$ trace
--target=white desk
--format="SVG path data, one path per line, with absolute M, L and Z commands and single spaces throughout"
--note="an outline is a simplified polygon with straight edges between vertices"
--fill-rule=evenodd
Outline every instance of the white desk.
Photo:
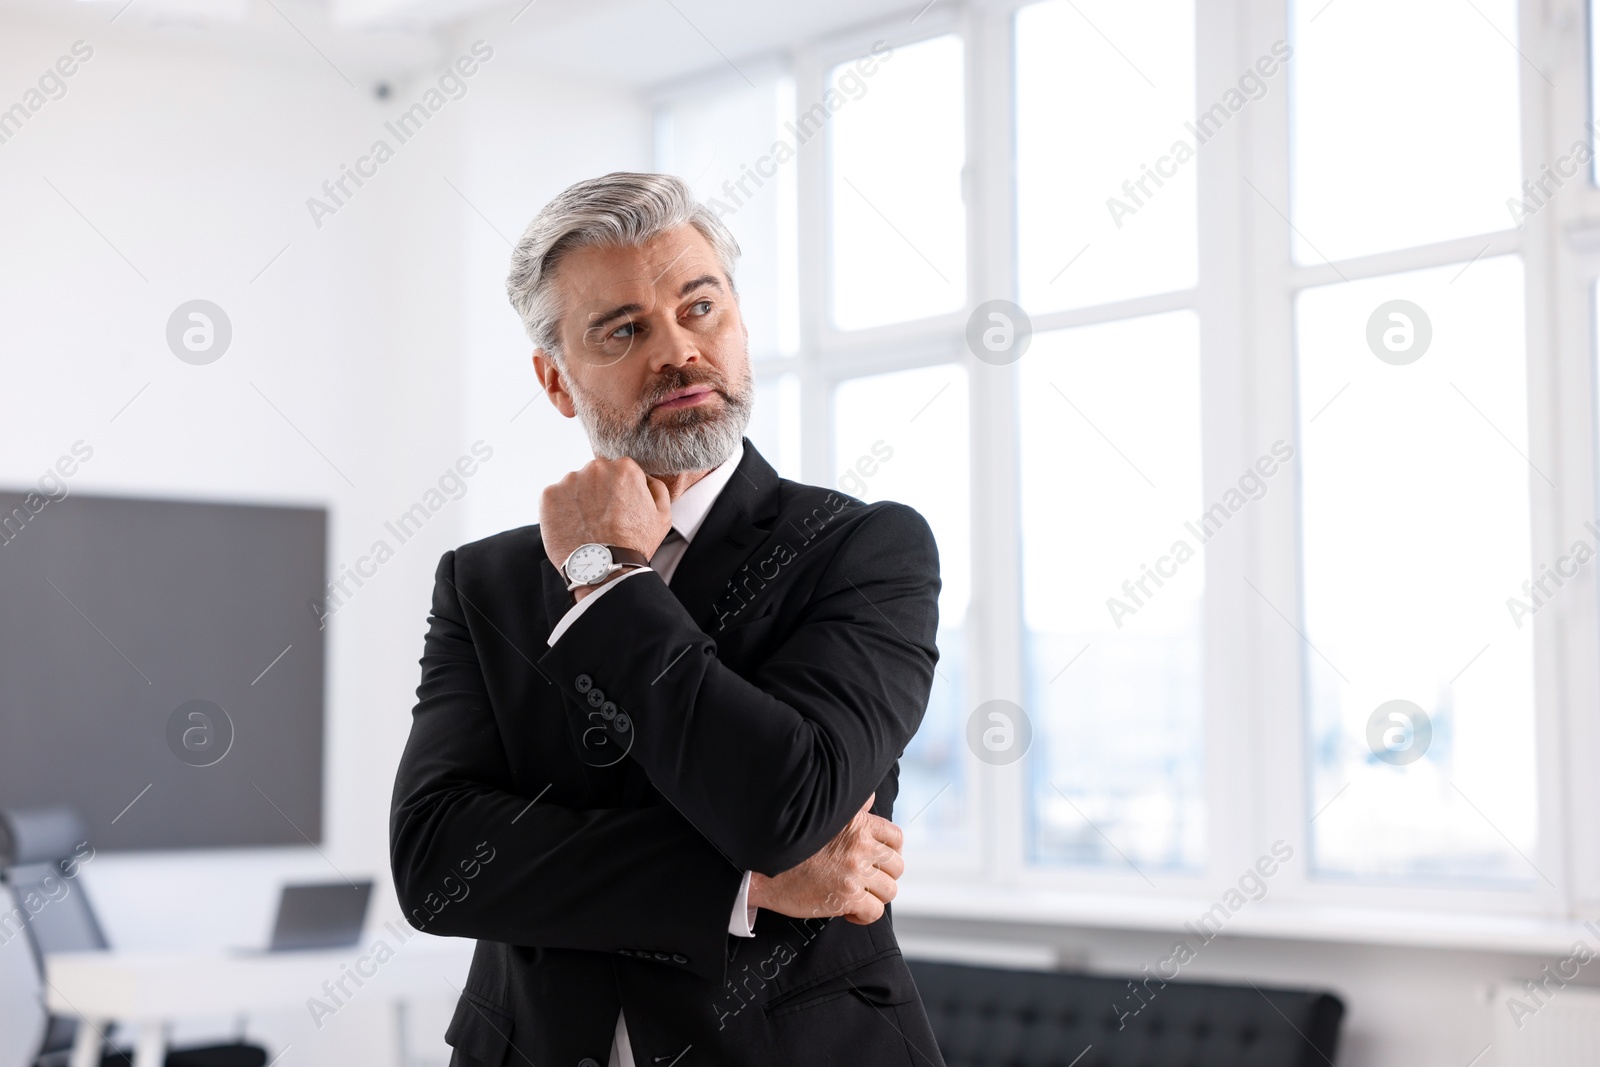
M 383 1001 L 403 1012 L 404 1002 L 414 997 L 435 996 L 464 984 L 475 941 L 434 937 L 403 928 L 410 936 L 403 944 L 389 927 L 364 937 L 359 945 L 339 950 L 249 954 L 223 952 L 151 953 L 94 952 L 54 953 L 46 957 L 48 1007 L 53 1013 L 80 1018 L 71 1067 L 99 1067 L 101 1033 L 111 1021 L 133 1025 L 138 1032 L 134 1067 L 162 1067 L 168 1025 L 179 1018 L 239 1014 L 261 1009 L 305 1004 L 312 996 L 336 1006 L 323 984 L 344 979 L 345 992 L 336 994 L 342 1003 Z M 379 964 L 372 950 L 381 939 L 394 954 Z M 361 985 L 347 976 L 357 972 Z

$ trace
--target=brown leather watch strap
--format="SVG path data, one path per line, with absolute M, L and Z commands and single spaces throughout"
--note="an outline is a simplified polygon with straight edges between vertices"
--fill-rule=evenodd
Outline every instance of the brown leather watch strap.
M 644 553 L 631 549 L 613 545 L 606 546 L 610 551 L 614 563 L 629 563 L 644 566 L 649 566 L 649 559 Z

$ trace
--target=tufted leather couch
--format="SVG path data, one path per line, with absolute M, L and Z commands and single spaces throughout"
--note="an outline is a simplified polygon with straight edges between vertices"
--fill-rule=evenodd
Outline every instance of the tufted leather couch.
M 1132 978 L 1022 971 L 908 960 L 947 1067 L 1332 1067 L 1344 1006 L 1338 997 L 1324 992 Z

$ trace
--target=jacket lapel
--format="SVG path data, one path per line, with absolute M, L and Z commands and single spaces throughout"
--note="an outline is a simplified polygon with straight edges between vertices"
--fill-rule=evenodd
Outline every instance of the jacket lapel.
M 709 632 L 716 600 L 759 542 L 769 534 L 778 510 L 778 475 L 746 437 L 743 456 L 734 473 L 716 499 L 678 565 L 669 586 L 702 631 Z
M 769 534 L 778 510 L 778 474 L 746 437 L 743 455 L 734 473 L 718 496 L 679 563 L 669 586 L 699 627 L 708 632 L 716 600 L 759 541 Z M 559 571 L 545 553 L 541 539 L 538 546 L 548 633 L 572 605 Z

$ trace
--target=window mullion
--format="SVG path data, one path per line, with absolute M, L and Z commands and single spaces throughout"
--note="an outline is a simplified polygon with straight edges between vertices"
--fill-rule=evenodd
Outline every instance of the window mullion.
M 812 484 L 833 485 L 833 432 L 829 385 L 818 362 L 819 344 L 826 329 L 827 267 L 826 137 L 817 137 L 799 146 L 796 159 L 797 237 L 801 403 L 801 467 L 803 480 Z M 793 63 L 796 102 L 820 100 L 824 89 L 824 66 L 815 47 L 798 51 Z
M 1553 479 L 1556 487 L 1530 476 L 1531 573 L 1561 557 L 1578 537 L 1593 543 L 1582 524 L 1594 520 L 1594 393 L 1590 298 L 1581 262 L 1563 244 L 1563 230 L 1590 202 L 1582 181 L 1523 226 L 1530 461 Z M 1591 719 L 1597 691 L 1593 651 L 1596 628 L 1595 584 L 1592 577 L 1572 584 L 1552 607 L 1534 618 L 1534 725 L 1536 736 L 1538 854 L 1533 858 L 1543 875 L 1533 890 L 1541 912 L 1573 914 L 1574 902 L 1600 899 L 1600 861 L 1594 859 L 1595 818 L 1586 815 L 1600 799 L 1592 771 L 1600 740 Z M 1523 174 L 1537 181 L 1546 164 L 1569 152 L 1574 141 L 1588 138 L 1588 58 L 1581 34 L 1563 33 L 1560 26 L 1586 25 L 1582 0 L 1561 0 L 1551 5 L 1522 5 L 1519 34 L 1545 62 L 1542 70 L 1520 67 Z
M 1296 461 L 1285 465 L 1271 491 L 1251 510 L 1242 537 L 1208 554 L 1208 665 L 1220 673 L 1208 686 L 1212 826 L 1217 833 L 1213 874 L 1226 881 L 1272 842 L 1282 839 L 1295 851 L 1275 880 L 1291 893 L 1305 882 L 1310 860 L 1302 681 L 1303 641 L 1289 621 L 1301 619 L 1298 518 L 1300 470 L 1291 300 L 1289 115 L 1294 69 L 1291 58 L 1284 78 L 1243 114 L 1237 143 L 1200 156 L 1201 232 L 1202 285 L 1211 289 L 1202 300 L 1202 366 L 1205 373 L 1206 499 L 1214 500 L 1279 439 L 1296 446 Z M 1200 0 L 1202 75 L 1201 100 L 1213 99 L 1251 63 L 1289 35 L 1287 5 L 1263 0 Z
M 1025 704 L 1022 659 L 1022 576 L 1019 564 L 1020 500 L 1015 363 L 996 367 L 964 352 L 970 383 L 973 596 L 970 611 L 971 670 L 967 710 L 986 700 L 1003 699 Z M 1012 86 L 1014 82 L 1009 10 L 968 11 L 965 30 L 968 68 L 966 173 L 969 274 L 968 311 L 990 298 L 1015 299 L 1015 233 L 1010 161 L 1014 158 Z M 979 783 L 977 820 L 984 868 L 1003 885 L 1017 883 L 1026 851 L 1028 757 L 1007 766 L 991 766 L 972 759 Z
M 1592 237 L 1600 214 L 1600 191 L 1581 181 L 1564 188 L 1543 222 L 1549 229 L 1537 239 L 1548 243 L 1552 293 L 1551 336 L 1555 398 L 1552 415 L 1562 429 L 1550 443 L 1559 445 L 1562 495 L 1559 530 L 1575 537 L 1585 522 L 1600 520 L 1600 501 L 1596 501 L 1596 386 L 1594 288 L 1600 278 L 1600 253 Z M 1561 654 L 1561 690 L 1553 701 L 1538 700 L 1537 722 L 1552 717 L 1561 752 L 1557 767 L 1547 768 L 1541 746 L 1540 775 L 1559 775 L 1560 789 L 1548 782 L 1539 799 L 1542 812 L 1554 804 L 1565 814 L 1559 829 L 1540 816 L 1540 840 L 1560 848 L 1566 856 L 1567 913 L 1587 916 L 1600 907 L 1600 851 L 1593 844 L 1600 836 L 1600 778 L 1592 771 L 1600 756 L 1600 719 L 1592 711 L 1600 702 L 1600 682 L 1594 650 L 1600 646 L 1600 592 L 1593 574 L 1564 591 L 1560 633 L 1551 635 Z M 1586 34 L 1560 33 L 1555 27 L 1585 26 L 1587 14 L 1583 0 L 1554 0 L 1544 29 L 1561 91 L 1551 93 L 1544 120 L 1548 128 L 1566 134 L 1552 139 L 1551 150 L 1564 155 L 1575 140 L 1590 136 L 1583 127 L 1592 117 L 1584 73 L 1592 62 Z M 1536 514 L 1535 544 L 1542 543 Z M 1529 270 L 1530 312 L 1534 277 Z M 1530 357 L 1538 350 L 1530 336 Z

